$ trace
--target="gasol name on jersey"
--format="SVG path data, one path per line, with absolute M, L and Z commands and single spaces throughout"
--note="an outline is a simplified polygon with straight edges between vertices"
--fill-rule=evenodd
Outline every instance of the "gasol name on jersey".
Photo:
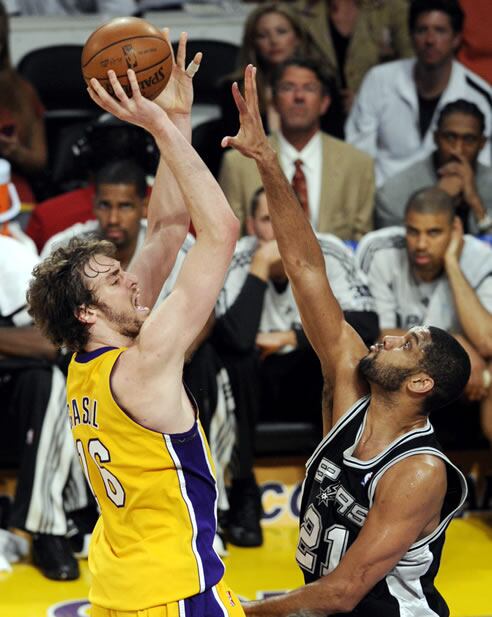
M 98 401 L 87 396 L 84 396 L 79 399 L 72 399 L 67 405 L 68 414 L 69 416 L 70 428 L 80 425 L 89 425 L 96 429 L 100 429 L 97 420 Z

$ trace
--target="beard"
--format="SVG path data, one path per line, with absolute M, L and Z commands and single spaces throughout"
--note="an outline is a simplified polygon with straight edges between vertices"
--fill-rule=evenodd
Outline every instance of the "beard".
M 142 326 L 142 322 L 134 315 L 129 315 L 123 312 L 118 312 L 109 307 L 108 305 L 102 302 L 98 302 L 97 305 L 109 321 L 115 325 L 118 332 L 120 334 L 131 339 L 135 339 L 138 335 Z
M 394 392 L 398 391 L 405 380 L 415 372 L 412 368 L 401 368 L 389 366 L 382 366 L 377 362 L 378 354 L 372 356 L 368 354 L 360 360 L 358 367 L 360 374 L 371 384 L 377 385 L 389 392 Z

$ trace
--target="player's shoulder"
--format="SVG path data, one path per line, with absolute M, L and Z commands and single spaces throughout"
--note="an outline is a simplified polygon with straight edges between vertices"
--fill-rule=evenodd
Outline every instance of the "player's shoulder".
M 469 234 L 464 234 L 464 240 L 465 246 L 467 251 L 473 251 L 474 255 L 480 256 L 486 259 L 492 259 L 492 247 L 487 242 Z
M 329 253 L 335 256 L 339 256 L 344 259 L 348 259 L 353 261 L 354 257 L 352 249 L 345 242 L 335 235 L 327 232 L 316 232 L 316 237 L 323 253 L 325 255 Z
M 372 157 L 367 153 L 361 150 L 355 146 L 347 142 L 323 132 L 321 133 L 323 145 L 332 150 L 339 158 L 344 159 L 353 167 L 355 165 L 361 167 L 367 167 L 372 168 L 374 162 Z
M 398 77 L 412 76 L 413 65 L 415 64 L 415 58 L 406 58 L 380 64 L 373 67 L 368 71 L 364 79 L 364 82 L 375 87 L 385 85 L 393 87 L 396 84 L 394 80 Z
M 369 253 L 373 256 L 377 255 L 381 255 L 388 251 L 402 251 L 406 250 L 405 235 L 405 228 L 401 226 L 392 226 L 369 232 L 360 240 L 356 248 L 356 255 L 359 260 L 366 258 Z
M 461 76 L 466 87 L 471 95 L 484 102 L 490 107 L 492 106 L 492 87 L 489 83 L 476 73 L 458 61 L 454 62 L 455 69 Z
M 441 487 L 445 490 L 446 486 L 447 466 L 445 459 L 437 450 L 434 452 L 430 451 L 413 453 L 393 463 L 382 476 L 379 486 L 386 487 L 392 490 L 394 486 L 406 486 L 419 484 L 420 488 L 427 489 Z

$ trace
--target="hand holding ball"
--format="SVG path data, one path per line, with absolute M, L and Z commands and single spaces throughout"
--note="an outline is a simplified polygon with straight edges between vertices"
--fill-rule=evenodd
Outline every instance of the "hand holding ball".
M 131 89 L 128 81 L 127 70 L 132 68 L 136 75 L 142 95 L 150 99 L 156 98 L 162 91 L 168 83 L 173 67 L 172 52 L 168 43 L 160 30 L 145 20 L 132 17 L 120 17 L 112 20 L 94 31 L 86 42 L 82 52 L 82 74 L 88 86 L 91 78 L 96 78 L 109 93 L 114 94 L 107 74 L 107 70 L 113 70 L 127 95 L 131 97 Z

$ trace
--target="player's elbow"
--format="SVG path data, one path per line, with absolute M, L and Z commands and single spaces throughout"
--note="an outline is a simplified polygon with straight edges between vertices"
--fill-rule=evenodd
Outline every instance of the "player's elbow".
M 351 613 L 356 607 L 362 599 L 364 595 L 359 588 L 360 586 L 353 580 L 340 579 L 334 582 L 329 574 L 325 582 L 329 583 L 329 588 L 326 589 L 326 606 L 321 607 L 323 611 L 338 614 Z
M 335 609 L 336 613 L 351 613 L 355 608 L 359 602 L 361 598 L 356 597 L 353 592 L 350 585 L 346 585 L 339 588 L 335 594 L 333 599 L 336 605 Z
M 233 251 L 239 236 L 240 226 L 240 222 L 233 212 L 228 208 L 224 215 L 214 228 L 212 232 L 217 240 L 226 248 L 230 249 Z

